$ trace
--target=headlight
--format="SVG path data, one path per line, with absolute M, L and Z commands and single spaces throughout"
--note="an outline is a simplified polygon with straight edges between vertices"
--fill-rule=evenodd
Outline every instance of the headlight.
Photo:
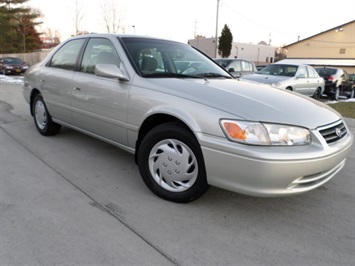
M 272 83 L 271 86 L 277 88 L 281 89 L 283 87 L 282 84 L 283 83 Z
M 245 144 L 256 145 L 282 146 L 299 145 L 307 145 L 311 143 L 311 138 L 309 130 L 305 128 L 295 126 L 278 124 L 266 123 L 254 122 L 250 121 L 228 120 L 221 120 L 220 122 L 222 129 L 229 140 L 234 141 Z
M 11 66 L 5 66 L 6 69 L 13 69 L 15 67 Z

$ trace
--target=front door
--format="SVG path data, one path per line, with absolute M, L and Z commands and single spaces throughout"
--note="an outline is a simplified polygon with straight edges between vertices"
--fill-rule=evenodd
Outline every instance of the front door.
M 95 65 L 100 63 L 107 64 L 114 64 L 120 67 L 120 60 L 116 50 L 110 40 L 103 38 L 91 38 L 86 47 L 80 67 L 80 71 L 75 74 L 74 79 L 74 84 L 71 104 L 72 102 L 74 124 L 80 128 L 97 136 L 127 146 L 126 113 L 128 101 L 129 82 L 111 78 L 100 77 L 95 75 Z

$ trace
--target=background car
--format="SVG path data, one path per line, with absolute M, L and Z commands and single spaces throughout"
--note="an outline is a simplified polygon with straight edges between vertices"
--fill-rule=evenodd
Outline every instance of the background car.
M 23 61 L 19 58 L 15 57 L 2 57 L 4 58 L 0 58 L 0 73 L 5 74 L 3 75 L 10 74 L 18 74 L 25 73 L 28 68 L 29 67 L 27 63 Z
M 266 67 L 267 66 L 269 65 L 256 65 L 257 72 L 258 71 L 259 71 Z
M 325 88 L 324 93 L 328 96 L 333 100 L 338 100 L 339 96 L 345 96 L 348 98 L 354 98 L 354 91 L 355 89 L 354 84 L 354 80 L 350 78 L 350 76 L 343 68 L 337 68 L 324 67 L 320 68 L 315 68 L 319 75 L 324 78 L 325 82 Z
M 355 84 L 355 74 L 349 74 L 349 76 L 350 80 L 354 82 Z
M 289 90 L 293 91 L 309 96 L 311 96 L 316 99 L 319 99 L 322 94 L 324 90 L 324 79 L 318 75 L 318 74 L 312 66 L 297 64 L 280 64 L 276 63 L 267 66 L 255 74 L 243 77 L 243 79 L 257 82 L 262 83 L 268 84 L 276 88 Z
M 241 59 L 225 58 L 221 58 L 217 59 L 214 59 L 215 61 L 229 72 L 235 77 L 237 78 L 255 73 L 257 70 L 254 63 L 250 61 Z

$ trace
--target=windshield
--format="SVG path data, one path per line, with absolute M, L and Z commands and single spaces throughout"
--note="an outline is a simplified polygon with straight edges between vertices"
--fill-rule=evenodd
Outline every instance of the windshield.
M 231 61 L 232 60 L 228 60 L 216 59 L 215 61 L 223 67 L 226 68 L 227 66 Z
M 331 68 L 316 68 L 316 70 L 320 76 L 325 76 L 329 75 L 328 76 L 336 74 L 337 69 Z
M 5 64 L 23 64 L 23 61 L 21 59 L 17 58 L 5 58 L 4 61 Z
M 297 71 L 298 67 L 299 66 L 292 65 L 274 64 L 275 65 L 271 65 L 267 66 L 258 72 L 259 74 L 268 75 L 285 76 L 290 77 L 294 77 Z
M 144 77 L 150 77 L 159 78 L 163 77 L 186 78 L 232 78 L 229 74 L 207 57 L 190 46 L 185 44 L 171 41 L 160 40 L 144 38 L 128 37 L 123 37 L 121 39 L 131 60 L 131 62 L 135 68 L 138 74 Z

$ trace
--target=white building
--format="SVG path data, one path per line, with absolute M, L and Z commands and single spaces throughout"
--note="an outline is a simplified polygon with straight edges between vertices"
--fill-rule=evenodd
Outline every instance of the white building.
M 257 65 L 262 65 L 267 64 L 274 63 L 276 47 L 270 46 L 265 43 L 257 44 L 250 44 L 235 42 L 233 42 L 231 52 L 229 58 L 236 58 L 248 60 L 253 62 Z M 212 58 L 222 58 L 217 54 L 216 56 L 216 51 L 215 38 L 196 38 L 188 41 L 188 44 L 198 49 Z

